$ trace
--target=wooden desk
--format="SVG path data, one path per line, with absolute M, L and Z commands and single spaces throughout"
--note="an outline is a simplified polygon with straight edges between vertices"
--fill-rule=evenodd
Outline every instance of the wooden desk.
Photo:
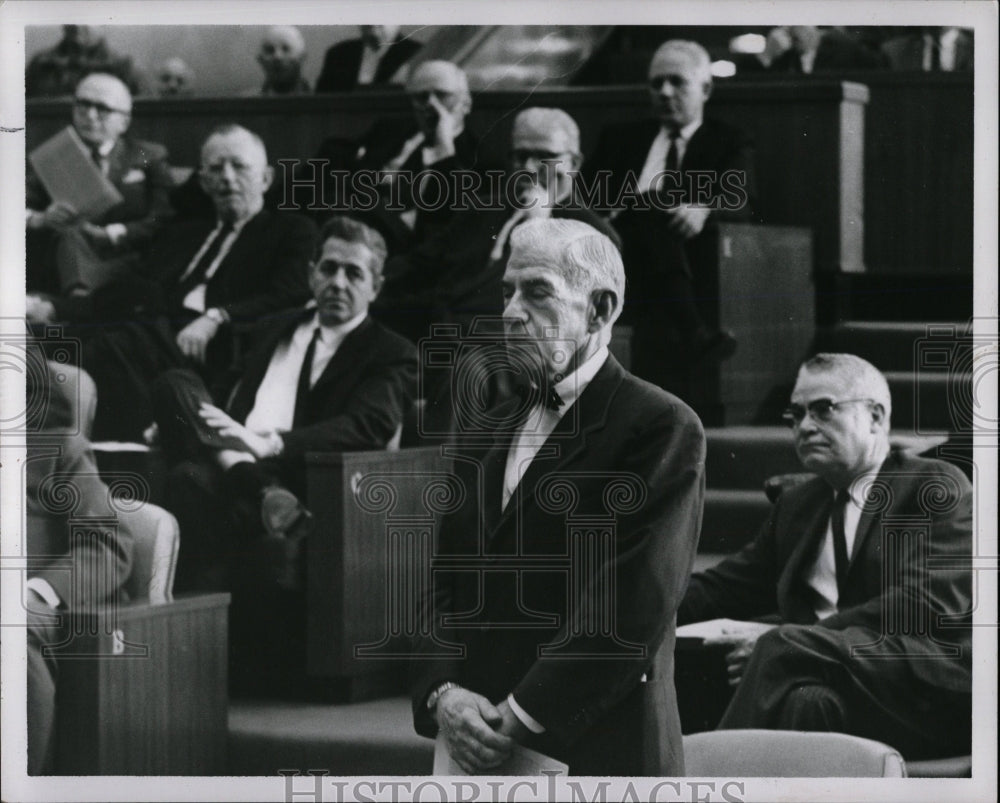
M 164 605 L 135 604 L 69 615 L 75 637 L 58 651 L 56 748 L 56 772 L 61 775 L 222 775 L 226 768 L 227 712 L 227 625 L 228 593 L 182 597 Z

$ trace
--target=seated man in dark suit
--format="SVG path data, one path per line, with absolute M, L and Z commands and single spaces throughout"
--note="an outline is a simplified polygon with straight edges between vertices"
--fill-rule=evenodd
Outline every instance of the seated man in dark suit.
M 830 74 L 859 70 L 884 69 L 887 65 L 887 60 L 881 53 L 867 48 L 848 33 L 835 27 L 823 29 L 817 26 L 788 26 L 786 35 L 787 47 L 781 53 L 773 53 L 768 63 L 760 63 L 763 68 L 775 73 L 788 73 L 804 75 L 825 73 Z
M 271 26 L 266 32 L 260 44 L 257 56 L 257 60 L 265 76 L 264 82 L 260 89 L 252 92 L 264 96 L 302 94 L 311 92 L 309 84 L 302 74 L 302 67 L 307 55 L 305 41 L 300 31 L 295 26 Z
M 844 732 L 892 744 L 907 760 L 968 753 L 971 742 L 971 486 L 960 470 L 942 461 L 889 452 L 890 393 L 885 377 L 868 362 L 849 354 L 819 354 L 801 367 L 785 418 L 793 428 L 797 453 L 804 466 L 819 476 L 784 491 L 755 540 L 712 569 L 693 576 L 678 612 L 678 624 L 720 618 L 759 619 L 711 641 L 733 645 L 726 659 L 731 683 L 739 684 L 719 728 L 766 728 Z
M 131 120 L 132 96 L 121 79 L 106 73 L 91 73 L 76 86 L 73 110 L 73 128 L 90 151 L 100 170 L 121 194 L 123 200 L 96 219 L 86 219 L 64 201 L 53 201 L 30 166 L 27 170 L 26 227 L 28 309 L 30 318 L 43 322 L 64 317 L 62 295 L 85 295 L 134 269 L 156 231 L 170 215 L 169 192 L 173 186 L 164 146 L 125 136 Z
M 399 37 L 399 25 L 361 25 L 361 38 L 340 42 L 331 46 L 326 52 L 323 65 L 315 89 L 316 93 L 347 91 L 360 87 L 388 85 L 400 68 L 420 50 L 421 44 L 411 39 Z
M 301 573 L 305 569 L 299 547 L 309 516 L 299 500 L 305 499 L 305 453 L 313 451 L 351 451 L 384 448 L 398 431 L 416 392 L 416 350 L 411 344 L 368 317 L 368 307 L 381 287 L 385 245 L 379 233 L 347 217 L 333 217 L 325 227 L 309 273 L 314 303 L 273 318 L 261 327 L 259 343 L 246 358 L 245 369 L 224 410 L 215 404 L 199 377 L 190 371 L 169 371 L 156 382 L 157 421 L 162 448 L 173 465 L 168 476 L 168 507 L 177 515 L 184 533 L 177 578 L 178 588 L 233 587 L 234 656 L 245 645 L 255 655 L 268 622 L 275 623 L 277 655 L 288 659 L 294 651 L 286 629 L 302 625 Z M 262 620 L 257 603 L 266 594 L 270 610 Z M 236 661 L 241 673 L 251 670 L 243 661 Z
M 315 159 L 326 163 L 321 176 L 317 165 L 313 178 L 324 183 L 322 192 L 315 191 L 315 197 L 342 209 L 346 200 L 359 208 L 372 208 L 367 191 L 345 200 L 343 183 L 334 178 L 336 170 L 352 174 L 367 170 L 373 175 L 368 184 L 376 189 L 379 200 L 377 214 L 379 227 L 394 239 L 389 244 L 393 253 L 409 244 L 411 237 L 419 243 L 441 229 L 451 218 L 456 193 L 454 175 L 460 172 L 479 169 L 478 137 L 466 127 L 466 117 L 473 106 L 465 72 L 449 61 L 425 61 L 414 69 L 405 87 L 413 109 L 413 122 L 402 125 L 399 120 L 381 119 L 357 142 L 332 137 L 322 143 Z M 443 177 L 440 181 L 423 178 L 428 170 Z M 300 174 L 295 183 L 303 183 L 305 176 Z M 317 209 L 322 215 L 324 207 L 321 202 Z
M 63 37 L 53 47 L 37 52 L 28 63 L 25 73 L 25 98 L 68 96 L 72 94 L 80 80 L 88 74 L 96 72 L 113 74 L 123 80 L 131 92 L 140 92 L 139 81 L 133 66 L 132 59 L 112 51 L 96 26 L 82 25 L 62 25 Z
M 631 300 L 623 318 L 634 325 L 633 368 L 639 376 L 663 385 L 663 366 L 708 359 L 726 359 L 737 346 L 731 333 L 719 331 L 704 320 L 697 304 L 693 273 L 699 269 L 694 259 L 713 222 L 721 218 L 747 218 L 752 190 L 752 149 L 747 135 L 732 126 L 703 116 L 703 108 L 712 91 L 709 55 L 698 43 L 676 40 L 665 42 L 654 55 L 649 68 L 650 95 L 656 118 L 607 128 L 589 165 L 589 179 L 609 200 L 615 227 L 622 236 Z
M 232 125 L 219 128 L 207 137 L 201 153 L 200 180 L 215 209 L 215 219 L 179 221 L 163 230 L 151 247 L 138 279 L 107 285 L 92 299 L 99 319 L 112 322 L 84 346 L 84 365 L 97 382 L 100 400 L 94 434 L 98 440 L 137 440 L 152 420 L 148 384 L 162 371 L 172 367 L 196 367 L 212 387 L 223 381 L 233 359 L 230 325 L 251 323 L 268 314 L 305 302 L 308 296 L 307 265 L 316 239 L 315 225 L 305 217 L 263 209 L 263 196 L 273 177 L 261 139 L 247 129 Z

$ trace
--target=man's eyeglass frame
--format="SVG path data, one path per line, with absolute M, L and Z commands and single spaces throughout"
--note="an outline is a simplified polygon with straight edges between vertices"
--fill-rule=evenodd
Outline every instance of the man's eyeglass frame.
M 828 398 L 821 398 L 810 402 L 806 405 L 791 404 L 782 412 L 782 420 L 788 427 L 794 427 L 801 424 L 807 414 L 815 421 L 819 423 L 826 423 L 832 420 L 834 412 L 842 405 L 861 402 L 872 404 L 876 403 L 874 399 L 868 398 L 860 398 L 846 399 L 834 401 Z

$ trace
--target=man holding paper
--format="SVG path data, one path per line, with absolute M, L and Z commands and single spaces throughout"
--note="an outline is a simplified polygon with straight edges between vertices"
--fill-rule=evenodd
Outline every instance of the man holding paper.
M 818 354 L 801 367 L 785 418 L 793 429 L 797 454 L 805 467 L 819 476 L 784 491 L 755 540 L 712 569 L 693 576 L 678 613 L 678 624 L 728 617 L 756 622 L 722 622 L 706 643 L 733 645 L 727 657 L 730 682 L 738 686 L 719 728 L 764 728 L 843 732 L 889 743 L 910 760 L 968 753 L 971 737 L 971 487 L 962 472 L 947 463 L 889 451 L 890 392 L 885 377 L 868 362 L 851 354 Z
M 86 295 L 109 281 L 128 273 L 170 210 L 168 195 L 172 182 L 164 146 L 125 137 L 131 120 L 132 98 L 127 86 L 116 76 L 94 72 L 81 80 L 74 93 L 72 126 L 30 154 L 26 192 L 27 262 L 27 286 L 29 294 L 46 293 L 56 296 Z M 58 303 L 32 295 L 29 299 L 29 317 L 48 321 L 56 317 Z
M 421 622 L 426 634 L 415 642 L 413 704 L 416 731 L 443 738 L 451 758 L 468 774 L 503 773 L 524 758 L 518 744 L 566 764 L 574 775 L 683 775 L 679 717 L 673 683 L 674 618 L 695 553 L 702 508 L 705 442 L 700 420 L 681 400 L 627 373 L 608 351 L 612 326 L 620 314 L 625 282 L 620 253 L 609 238 L 579 220 L 527 220 L 510 234 L 511 253 L 503 276 L 504 322 L 516 379 L 533 380 L 483 418 L 485 439 L 471 429 L 460 433 L 454 466 L 465 490 L 442 525 L 432 564 L 432 593 L 424 599 Z

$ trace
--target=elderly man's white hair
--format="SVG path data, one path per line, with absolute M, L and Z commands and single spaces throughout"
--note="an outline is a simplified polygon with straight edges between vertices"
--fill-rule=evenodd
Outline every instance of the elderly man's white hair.
M 568 152 L 575 154 L 580 154 L 580 135 L 578 126 L 574 119 L 566 112 L 558 108 L 532 107 L 518 113 L 514 119 L 512 131 L 512 139 L 524 130 L 539 131 L 549 133 L 562 132 L 566 137 L 569 145 Z
M 683 54 L 707 79 L 711 81 L 711 59 L 706 49 L 698 43 L 690 40 L 675 39 L 666 41 L 658 47 L 651 60 L 651 65 L 669 53 Z
M 201 154 L 203 160 L 205 150 L 210 141 L 218 137 L 224 137 L 233 135 L 244 136 L 251 142 L 253 147 L 258 151 L 263 164 L 267 165 L 267 151 L 266 146 L 262 138 L 254 132 L 235 123 L 224 123 L 214 128 L 205 139 L 201 148 Z
M 570 287 L 588 293 L 603 290 L 612 290 L 618 298 L 614 319 L 620 314 L 625 294 L 625 273 L 620 253 L 612 241 L 605 235 L 586 223 L 569 219 L 528 220 L 516 228 L 510 237 L 511 252 L 507 267 L 515 269 L 541 265 L 558 272 Z
M 843 383 L 843 390 L 848 398 L 869 398 L 883 406 L 887 425 L 891 416 L 891 396 L 889 386 L 884 376 L 874 365 L 860 357 L 847 353 L 820 353 L 803 362 L 800 371 L 812 373 L 834 373 Z

